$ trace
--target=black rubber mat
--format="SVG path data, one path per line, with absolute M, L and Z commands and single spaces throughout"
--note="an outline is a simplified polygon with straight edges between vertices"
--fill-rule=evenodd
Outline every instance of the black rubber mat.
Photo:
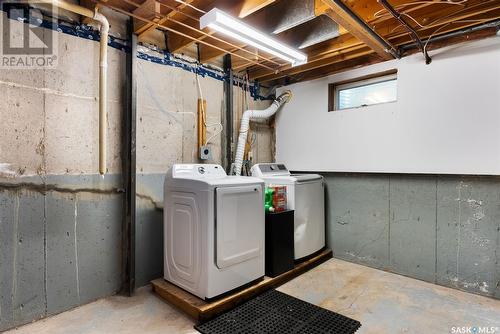
M 270 290 L 228 312 L 200 325 L 195 326 L 195 329 L 204 334 L 328 334 L 353 334 L 362 326 L 360 322 L 336 313 L 327 310 L 275 290 Z

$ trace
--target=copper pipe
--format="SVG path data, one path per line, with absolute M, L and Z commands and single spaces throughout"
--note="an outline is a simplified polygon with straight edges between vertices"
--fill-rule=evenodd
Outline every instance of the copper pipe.
M 207 128 L 206 124 L 207 120 L 207 101 L 205 100 L 203 100 L 203 113 L 202 111 L 203 117 L 203 124 L 202 139 L 203 145 L 207 145 Z
M 198 99 L 198 108 L 197 112 L 198 122 L 198 152 L 200 152 L 201 147 L 205 145 L 206 145 L 206 100 L 204 100 Z

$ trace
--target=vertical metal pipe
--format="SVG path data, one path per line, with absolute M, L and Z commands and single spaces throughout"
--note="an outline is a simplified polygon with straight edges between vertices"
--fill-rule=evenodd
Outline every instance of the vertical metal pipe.
M 134 34 L 133 25 L 133 18 L 130 18 L 128 24 L 128 33 L 130 44 L 130 53 L 127 54 L 126 61 L 126 84 L 124 124 L 123 139 L 123 170 L 125 194 L 125 202 L 123 234 L 123 269 L 124 274 L 122 291 L 130 296 L 134 293 L 135 287 L 135 237 L 136 215 L 136 120 L 137 98 L 137 35 Z
M 229 175 L 230 171 L 233 153 L 232 154 L 233 138 L 233 76 L 231 56 L 229 53 L 224 56 L 224 70 L 226 78 L 224 82 L 225 102 L 225 122 L 224 126 L 225 132 L 225 169 Z

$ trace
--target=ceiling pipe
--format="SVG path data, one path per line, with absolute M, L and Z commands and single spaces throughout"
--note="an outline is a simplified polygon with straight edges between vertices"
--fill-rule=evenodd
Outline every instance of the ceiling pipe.
M 377 0 L 394 18 L 400 22 L 409 33 L 412 38 L 420 50 L 424 55 L 426 64 L 430 64 L 432 62 L 432 58 L 428 54 L 423 44 L 416 31 L 411 27 L 397 10 L 393 8 L 391 4 L 386 0 Z
M 496 20 L 494 21 L 463 29 L 446 33 L 442 35 L 431 37 L 427 42 L 429 45 L 435 42 L 442 41 L 450 38 L 457 37 L 467 34 L 473 33 L 485 29 L 489 29 L 493 28 L 500 29 L 500 20 Z M 401 46 L 401 51 L 407 51 L 416 47 L 413 43 L 412 44 L 408 44 Z M 500 32 L 499 29 L 497 33 Z
M 100 26 L 100 48 L 99 71 L 99 174 L 104 175 L 107 171 L 107 102 L 107 48 L 109 33 L 109 23 L 106 17 L 100 13 L 96 7 L 95 11 L 87 8 L 60 0 L 37 0 L 31 2 L 39 4 L 41 2 L 49 4 L 54 6 L 94 20 L 98 22 Z

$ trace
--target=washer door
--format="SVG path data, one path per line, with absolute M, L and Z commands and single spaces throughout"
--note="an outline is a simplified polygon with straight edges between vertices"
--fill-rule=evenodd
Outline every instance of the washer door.
M 215 205 L 216 209 L 216 255 L 215 253 L 216 264 L 219 269 L 223 269 L 259 256 L 263 255 L 264 217 L 264 207 L 262 189 L 260 185 L 228 187 L 216 188 L 216 201 Z

